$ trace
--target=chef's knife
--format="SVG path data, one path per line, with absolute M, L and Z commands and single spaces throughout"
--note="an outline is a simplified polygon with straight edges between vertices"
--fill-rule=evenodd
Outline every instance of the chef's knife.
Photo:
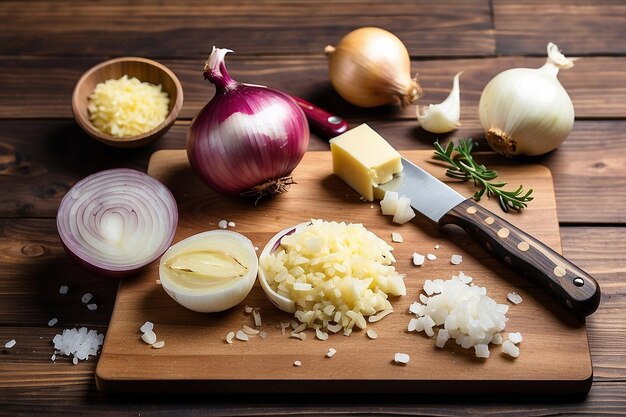
M 541 242 L 473 201 L 464 197 L 451 188 L 411 162 L 402 157 L 403 172 L 388 182 L 379 186 L 384 191 L 395 191 L 400 196 L 405 195 L 410 199 L 412 207 L 439 225 L 455 224 L 464 229 L 467 233 L 515 270 L 519 271 L 533 279 L 558 301 L 574 314 L 581 316 L 591 315 L 598 307 L 600 300 L 600 288 L 596 280 L 587 273 Z

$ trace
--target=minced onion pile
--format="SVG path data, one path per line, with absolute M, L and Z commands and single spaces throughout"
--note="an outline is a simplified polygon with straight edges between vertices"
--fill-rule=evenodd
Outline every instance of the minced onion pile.
M 109 276 L 122 277 L 133 272 L 157 259 L 170 245 L 174 237 L 178 219 L 177 204 L 171 192 L 161 183 L 147 174 L 132 169 L 120 168 L 98 172 L 83 179 L 73 186 L 62 199 L 57 215 L 57 229 L 62 242 L 67 252 L 82 264 L 95 271 Z
M 519 350 L 514 344 L 521 342 L 521 335 L 517 334 L 509 335 L 509 340 L 504 343 L 501 333 L 504 329 L 508 319 L 506 315 L 509 309 L 508 305 L 498 304 L 488 296 L 486 288 L 470 284 L 473 279 L 462 272 L 446 281 L 439 279 L 425 281 L 423 289 L 426 294 L 420 295 L 420 302 L 414 302 L 409 309 L 416 317 L 411 319 L 408 326 L 408 331 L 425 332 L 427 336 L 431 337 L 435 336 L 435 326 L 444 326 L 437 331 L 436 346 L 442 348 L 449 339 L 455 339 L 456 343 L 465 349 L 474 348 L 476 357 L 483 358 L 488 358 L 490 354 L 488 344 L 503 344 L 503 352 L 514 357 L 519 356 Z
M 362 329 L 366 327 L 365 317 L 373 315 L 380 311 L 392 309 L 388 295 L 406 295 L 404 276 L 398 273 L 392 264 L 396 260 L 390 252 L 393 248 L 361 224 L 348 224 L 314 219 L 305 227 L 299 228 L 293 233 L 282 237 L 276 250 L 269 252 L 264 250 L 259 259 L 260 267 L 264 270 L 268 284 L 276 293 L 295 302 L 296 308 L 295 317 L 309 328 L 342 328 L 349 334 L 355 326 Z

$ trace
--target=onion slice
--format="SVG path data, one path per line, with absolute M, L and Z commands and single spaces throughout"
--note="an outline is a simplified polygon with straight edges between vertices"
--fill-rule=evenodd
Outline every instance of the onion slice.
M 119 278 L 127 276 L 158 259 L 173 241 L 178 221 L 178 213 L 176 201 L 170 191 L 156 179 L 144 173 L 132 169 L 118 168 L 99 172 L 82 179 L 69 190 L 62 200 L 57 213 L 57 229 L 63 245 L 69 255 L 84 266 L 102 275 Z

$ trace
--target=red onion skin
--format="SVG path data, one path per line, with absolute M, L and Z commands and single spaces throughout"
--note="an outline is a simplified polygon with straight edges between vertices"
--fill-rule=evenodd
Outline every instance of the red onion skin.
M 187 152 L 189 161 L 193 169 L 206 184 L 220 193 L 238 195 L 270 180 L 275 180 L 288 176 L 299 163 L 308 147 L 309 139 L 309 126 L 303 111 L 291 97 L 279 91 L 264 87 L 239 83 L 230 78 L 222 61 L 218 70 L 205 72 L 205 77 L 216 85 L 216 94 L 193 119 L 187 137 Z
M 167 189 L 164 187 L 165 196 L 173 206 L 169 217 L 166 221 L 172 225 L 171 231 L 166 240 L 162 242 L 161 251 L 155 253 L 153 257 L 149 260 L 140 265 L 133 265 L 126 267 L 119 266 L 115 268 L 108 268 L 93 262 L 93 260 L 79 256 L 67 245 L 66 240 L 71 241 L 71 235 L 63 232 L 60 223 L 65 214 L 63 211 L 64 202 L 62 201 L 57 214 L 57 228 L 61 243 L 68 256 L 84 268 L 101 277 L 113 279 L 120 279 L 128 277 L 135 274 L 157 260 L 171 245 L 174 239 L 178 221 L 178 211 L 175 199 Z M 145 174 L 131 169 L 120 168 L 100 172 L 86 177 L 69 190 L 63 200 L 67 198 L 75 187 L 80 186 L 81 183 L 98 174 L 106 174 L 110 172 L 115 172 L 119 175 L 139 175 L 149 177 Z

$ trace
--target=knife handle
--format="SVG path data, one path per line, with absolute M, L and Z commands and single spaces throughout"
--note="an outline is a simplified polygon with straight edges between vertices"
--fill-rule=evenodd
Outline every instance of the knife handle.
M 587 273 L 546 245 L 473 201 L 468 199 L 460 203 L 444 215 L 439 221 L 439 225 L 454 224 L 464 229 L 469 235 L 495 254 L 502 260 L 514 269 L 533 279 L 558 301 L 573 313 L 579 316 L 587 316 L 591 314 L 598 308 L 601 296 L 600 287 L 596 280 Z
M 299 97 L 291 96 L 302 109 L 312 128 L 321 136 L 325 139 L 330 139 L 338 135 L 347 131 L 348 127 L 348 123 L 343 119 L 326 111 L 315 105 Z

